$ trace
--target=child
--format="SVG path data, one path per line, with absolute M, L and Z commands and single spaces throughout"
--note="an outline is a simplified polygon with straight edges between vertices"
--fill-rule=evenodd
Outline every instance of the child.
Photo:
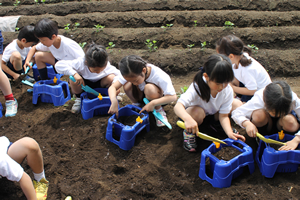
M 241 95 L 241 101 L 246 102 L 251 99 L 255 92 L 260 89 L 272 82 L 269 75 L 263 66 L 251 57 L 251 49 L 250 49 L 244 45 L 243 41 L 239 38 L 233 35 L 229 35 L 220 39 L 217 43 L 216 49 L 218 53 L 223 54 L 229 57 L 232 63 L 235 79 L 231 85 L 235 93 Z M 234 100 L 233 107 L 237 107 Z
M 30 50 L 32 45 L 38 42 L 38 37 L 37 39 L 34 35 L 34 26 L 27 25 L 21 29 L 18 35 L 18 38 L 12 41 L 4 50 L 2 60 L 2 69 L 8 77 L 14 80 L 17 80 L 20 76 L 20 74 L 24 73 L 26 68 L 24 67 L 23 66 L 28 53 Z M 26 79 L 27 80 L 34 83 L 34 79 L 27 76 Z
M 72 110 L 73 113 L 80 113 L 80 107 L 81 103 L 80 94 L 82 93 L 81 84 L 90 86 L 92 88 L 107 88 L 111 85 L 113 80 L 115 76 L 120 75 L 119 70 L 112 66 L 108 60 L 108 55 L 104 46 L 93 44 L 87 45 L 85 56 L 74 60 L 66 60 L 58 61 L 55 66 L 56 72 L 68 75 L 73 75 L 76 81 L 74 82 L 70 80 L 70 84 L 72 93 L 76 95 L 76 99 L 73 105 Z
M 161 105 L 169 103 L 177 99 L 176 93 L 171 81 L 170 76 L 158 67 L 148 63 L 138 56 L 134 55 L 124 57 L 120 62 L 119 67 L 122 76 L 118 76 L 110 87 L 108 91 L 110 99 L 112 103 L 108 113 L 114 114 L 115 112 L 118 117 L 118 103 L 116 99 L 116 91 L 124 85 L 124 90 L 127 95 L 133 103 L 135 105 L 140 106 L 143 100 L 143 97 L 146 97 L 150 102 L 141 109 L 140 113 L 145 110 L 148 112 L 153 111 L 154 109 L 158 112 L 167 120 L 166 114 Z M 160 120 L 156 119 L 156 123 L 158 127 L 165 126 Z
M 243 128 L 245 128 L 247 133 L 250 137 L 256 137 L 256 132 L 257 134 L 259 128 L 262 134 L 273 134 L 279 131 L 279 130 L 283 130 L 292 133 L 298 132 L 293 140 L 289 141 L 286 146 L 281 147 L 279 150 L 291 150 L 296 149 L 300 142 L 299 121 L 298 116 L 300 116 L 300 101 L 296 94 L 292 91 L 290 87 L 286 82 L 282 81 L 277 81 L 272 83 L 271 83 L 264 88 L 256 92 L 251 100 L 246 103 L 232 112 L 232 116 L 233 120 Z
M 190 152 L 195 152 L 197 147 L 195 134 L 198 132 L 198 127 L 208 115 L 214 115 L 214 120 L 219 120 L 221 125 L 228 137 L 235 140 L 240 139 L 244 141 L 246 139 L 237 133 L 234 133 L 230 123 L 229 114 L 232 108 L 233 96 L 233 90 L 228 84 L 234 78 L 230 60 L 226 56 L 219 54 L 215 55 L 211 55 L 205 63 L 203 69 L 195 75 L 193 83 L 191 84 L 186 92 L 182 94 L 174 108 L 175 114 L 184 121 L 186 129 L 183 133 L 184 140 L 183 147 Z
M 46 64 L 47 63 L 54 66 L 58 60 L 72 60 L 76 59 L 80 57 L 84 57 L 84 53 L 81 47 L 74 41 L 68 38 L 58 34 L 58 29 L 57 24 L 53 21 L 49 19 L 44 18 L 39 21 L 36 25 L 34 30 L 35 36 L 39 39 L 40 43 L 32 47 L 32 48 L 29 52 L 25 62 L 25 66 L 29 66 L 29 62 L 35 53 L 35 59 L 36 63 L 41 79 L 44 80 L 48 79 L 47 69 Z M 39 50 L 41 52 L 35 52 Z
M 5 116 L 8 117 L 12 117 L 16 115 L 17 113 L 18 104 L 12 93 L 11 86 L 9 81 L 7 77 L 2 70 L 2 67 L 0 62 L 0 88 L 5 98 L 6 111 Z M 0 59 L 2 59 L 3 47 L 3 39 L 2 34 L 0 29 Z
M 7 137 L 1 135 L 0 140 L 0 175 L 6 178 L 11 181 L 15 181 L 19 182 L 23 192 L 28 199 L 35 199 L 44 200 L 47 198 L 47 194 L 49 183 L 46 179 L 44 171 L 42 154 L 40 148 L 38 144 L 33 138 L 25 137 L 13 143 L 9 141 Z M 25 158 L 27 159 L 27 162 L 33 172 L 34 176 L 33 185 L 30 177 L 20 165 Z

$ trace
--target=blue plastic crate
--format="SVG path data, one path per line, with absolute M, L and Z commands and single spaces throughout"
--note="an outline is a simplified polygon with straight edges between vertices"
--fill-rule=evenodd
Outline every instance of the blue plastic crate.
M 248 166 L 250 174 L 254 172 L 254 161 L 253 157 L 252 148 L 243 142 L 239 140 L 233 140 L 229 138 L 222 140 L 227 143 L 227 145 L 223 144 L 217 149 L 214 143 L 213 143 L 206 149 L 202 151 L 200 164 L 199 177 L 203 180 L 205 180 L 212 184 L 213 187 L 223 188 L 226 187 L 230 187 L 232 180 L 242 174 L 244 167 Z M 220 160 L 216 157 L 213 154 L 222 149 L 220 148 L 229 146 L 236 148 L 242 153 L 228 161 Z M 210 169 L 213 175 L 211 179 L 206 173 L 206 159 L 209 158 L 210 162 Z M 244 147 L 242 149 L 238 147 L 238 143 Z
M 0 119 L 3 115 L 2 113 L 3 107 L 1 103 L 0 102 Z
M 33 104 L 37 104 L 38 98 L 40 97 L 41 102 L 48 103 L 53 103 L 55 107 L 56 106 L 60 106 L 64 105 L 67 101 L 71 99 L 71 97 L 68 84 L 66 81 L 57 80 L 57 85 L 52 85 L 50 84 L 54 84 L 53 80 L 43 80 L 36 82 L 33 86 L 33 95 L 32 102 Z
M 53 66 L 47 63 L 46 62 L 47 70 L 48 78 L 51 79 L 53 79 L 56 75 L 57 79 L 59 79 L 64 75 L 62 74 L 57 74 L 54 69 Z M 36 64 L 34 64 L 32 68 L 33 72 L 33 73 L 34 78 L 37 82 L 38 80 L 39 75 L 40 75 Z
M 137 134 L 145 128 L 148 133 L 150 131 L 150 127 L 149 114 L 145 111 L 140 115 L 139 112 L 142 108 L 132 105 L 126 105 L 126 106 L 119 109 L 119 116 L 124 116 L 139 115 L 143 121 L 142 123 L 138 122 L 137 122 L 132 126 L 125 125 L 117 121 L 115 113 L 112 117 L 109 118 L 106 133 L 106 139 L 114 143 L 124 150 L 130 150 L 134 145 L 135 139 Z M 119 139 L 112 137 L 114 133 Z
M 93 89 L 100 93 L 103 97 L 102 100 L 99 100 L 99 98 L 91 93 L 83 92 L 80 97 L 81 99 L 81 112 L 83 119 L 85 119 L 86 120 L 95 116 L 102 115 L 108 115 L 108 111 L 111 105 L 111 103 L 110 99 L 108 95 L 108 88 L 97 88 Z
M 285 173 L 290 172 L 294 172 L 298 170 L 298 167 L 300 163 L 300 151 L 298 150 L 282 151 L 278 151 L 273 148 L 268 144 L 260 140 L 255 159 L 263 176 L 267 177 L 268 178 L 272 178 L 275 174 L 277 172 Z M 273 139 L 279 141 L 284 142 L 292 140 L 295 136 L 293 135 L 285 134 L 283 140 L 279 140 L 279 138 L 278 134 L 274 134 L 269 136 L 265 136 L 266 138 Z

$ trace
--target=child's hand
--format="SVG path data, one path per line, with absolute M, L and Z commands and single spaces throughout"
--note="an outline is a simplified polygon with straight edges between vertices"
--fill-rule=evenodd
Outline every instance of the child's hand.
M 115 105 L 112 103 L 109 109 L 108 114 L 116 114 L 117 119 L 118 117 L 118 105 Z
M 238 132 L 236 133 L 231 132 L 233 133 L 229 134 L 228 133 L 228 137 L 234 140 L 238 140 L 238 139 L 244 142 L 246 141 L 244 140 L 246 140 L 244 136 L 240 135 Z
M 154 110 L 155 105 L 152 104 L 154 103 L 150 103 L 153 101 L 151 101 L 143 107 L 139 113 L 140 115 L 143 111 L 147 110 L 145 111 L 150 112 Z
M 253 123 L 249 121 L 246 121 L 243 123 L 247 133 L 249 137 L 256 137 L 256 133 L 258 132 L 257 128 Z
M 25 61 L 24 66 L 23 64 L 24 72 L 26 70 L 27 66 L 30 67 L 31 70 L 32 66 L 31 66 L 29 61 Z
M 194 120 L 186 120 L 185 123 L 185 127 L 187 132 L 195 134 L 197 134 L 199 130 L 198 129 L 198 125 L 196 121 Z
M 278 149 L 278 150 L 282 151 L 283 150 L 295 150 L 298 146 L 300 142 L 300 136 L 296 135 L 291 141 L 286 142 L 286 145 L 283 146 Z
M 77 73 L 72 76 L 75 78 L 76 82 L 75 83 L 79 85 L 82 85 L 80 84 L 85 85 L 84 82 L 83 78 Z

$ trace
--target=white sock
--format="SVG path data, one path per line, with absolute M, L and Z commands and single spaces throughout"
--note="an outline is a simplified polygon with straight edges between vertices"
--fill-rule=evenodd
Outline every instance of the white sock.
M 42 178 L 45 178 L 46 180 L 45 174 L 43 169 L 43 172 L 42 172 L 38 174 L 37 174 L 33 172 L 34 178 L 38 183 Z
M 139 103 L 132 103 L 132 105 L 139 107 L 142 105 Z
M 158 112 L 159 112 L 163 110 L 162 105 L 159 109 L 154 109 Z

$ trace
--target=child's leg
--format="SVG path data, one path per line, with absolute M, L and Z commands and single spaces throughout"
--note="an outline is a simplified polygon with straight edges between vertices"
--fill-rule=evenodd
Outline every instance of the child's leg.
M 17 51 L 16 51 L 12 53 L 9 62 L 7 64 L 2 66 L 3 71 L 5 72 L 9 79 L 10 78 L 11 78 L 15 80 L 18 79 L 21 73 L 24 73 L 22 62 L 22 58 L 20 53 Z
M 111 85 L 115 76 L 114 74 L 111 74 L 101 79 L 100 84 L 101 88 L 109 88 Z
M 7 77 L 4 73 L 1 68 L 1 64 L 0 67 L 0 88 L 4 95 L 4 96 L 12 94 L 11 86 L 9 81 Z M 0 55 L 0 59 L 2 59 L 2 55 Z
M 204 109 L 198 106 L 190 106 L 192 107 L 188 107 L 186 110 L 189 115 L 198 123 L 198 126 L 202 124 L 204 119 L 206 116 Z
M 231 112 L 235 110 L 237 108 L 243 105 L 243 102 L 239 100 L 234 98 L 232 104 L 232 109 L 230 113 L 231 115 Z
M 277 125 L 278 130 L 282 130 L 282 129 L 288 132 L 293 133 L 297 132 L 299 130 L 299 126 L 300 127 L 298 122 L 295 116 L 291 114 L 289 114 L 283 117 L 278 120 Z
M 139 90 L 139 89 L 136 85 L 136 91 L 134 92 L 138 93 L 134 95 L 133 86 L 132 88 L 132 83 L 128 82 L 123 86 L 123 87 L 126 94 L 128 96 L 132 103 L 138 103 L 139 100 L 143 98 L 143 92 Z
M 47 69 L 46 67 L 46 63 L 50 64 L 54 66 L 55 64 L 55 59 L 53 55 L 49 52 L 37 52 L 35 55 L 35 59 L 37 67 L 39 71 L 40 77 L 43 81 L 44 80 L 48 79 Z
M 161 88 L 160 88 L 157 86 L 153 84 L 149 83 L 145 85 L 144 89 L 145 97 L 150 101 L 154 99 L 157 99 L 163 96 L 163 92 L 162 92 Z M 160 104 L 159 106 L 156 106 L 155 109 L 157 110 L 161 108 Z
M 82 91 L 81 85 L 79 85 L 71 80 L 69 80 L 70 85 L 72 93 L 75 94 L 79 99 L 81 92 L 82 94 L 83 89 Z
M 253 112 L 251 118 L 251 122 L 258 128 L 265 127 L 265 125 L 268 132 L 271 131 L 273 124 L 271 117 L 265 109 L 259 109 L 254 111 Z

